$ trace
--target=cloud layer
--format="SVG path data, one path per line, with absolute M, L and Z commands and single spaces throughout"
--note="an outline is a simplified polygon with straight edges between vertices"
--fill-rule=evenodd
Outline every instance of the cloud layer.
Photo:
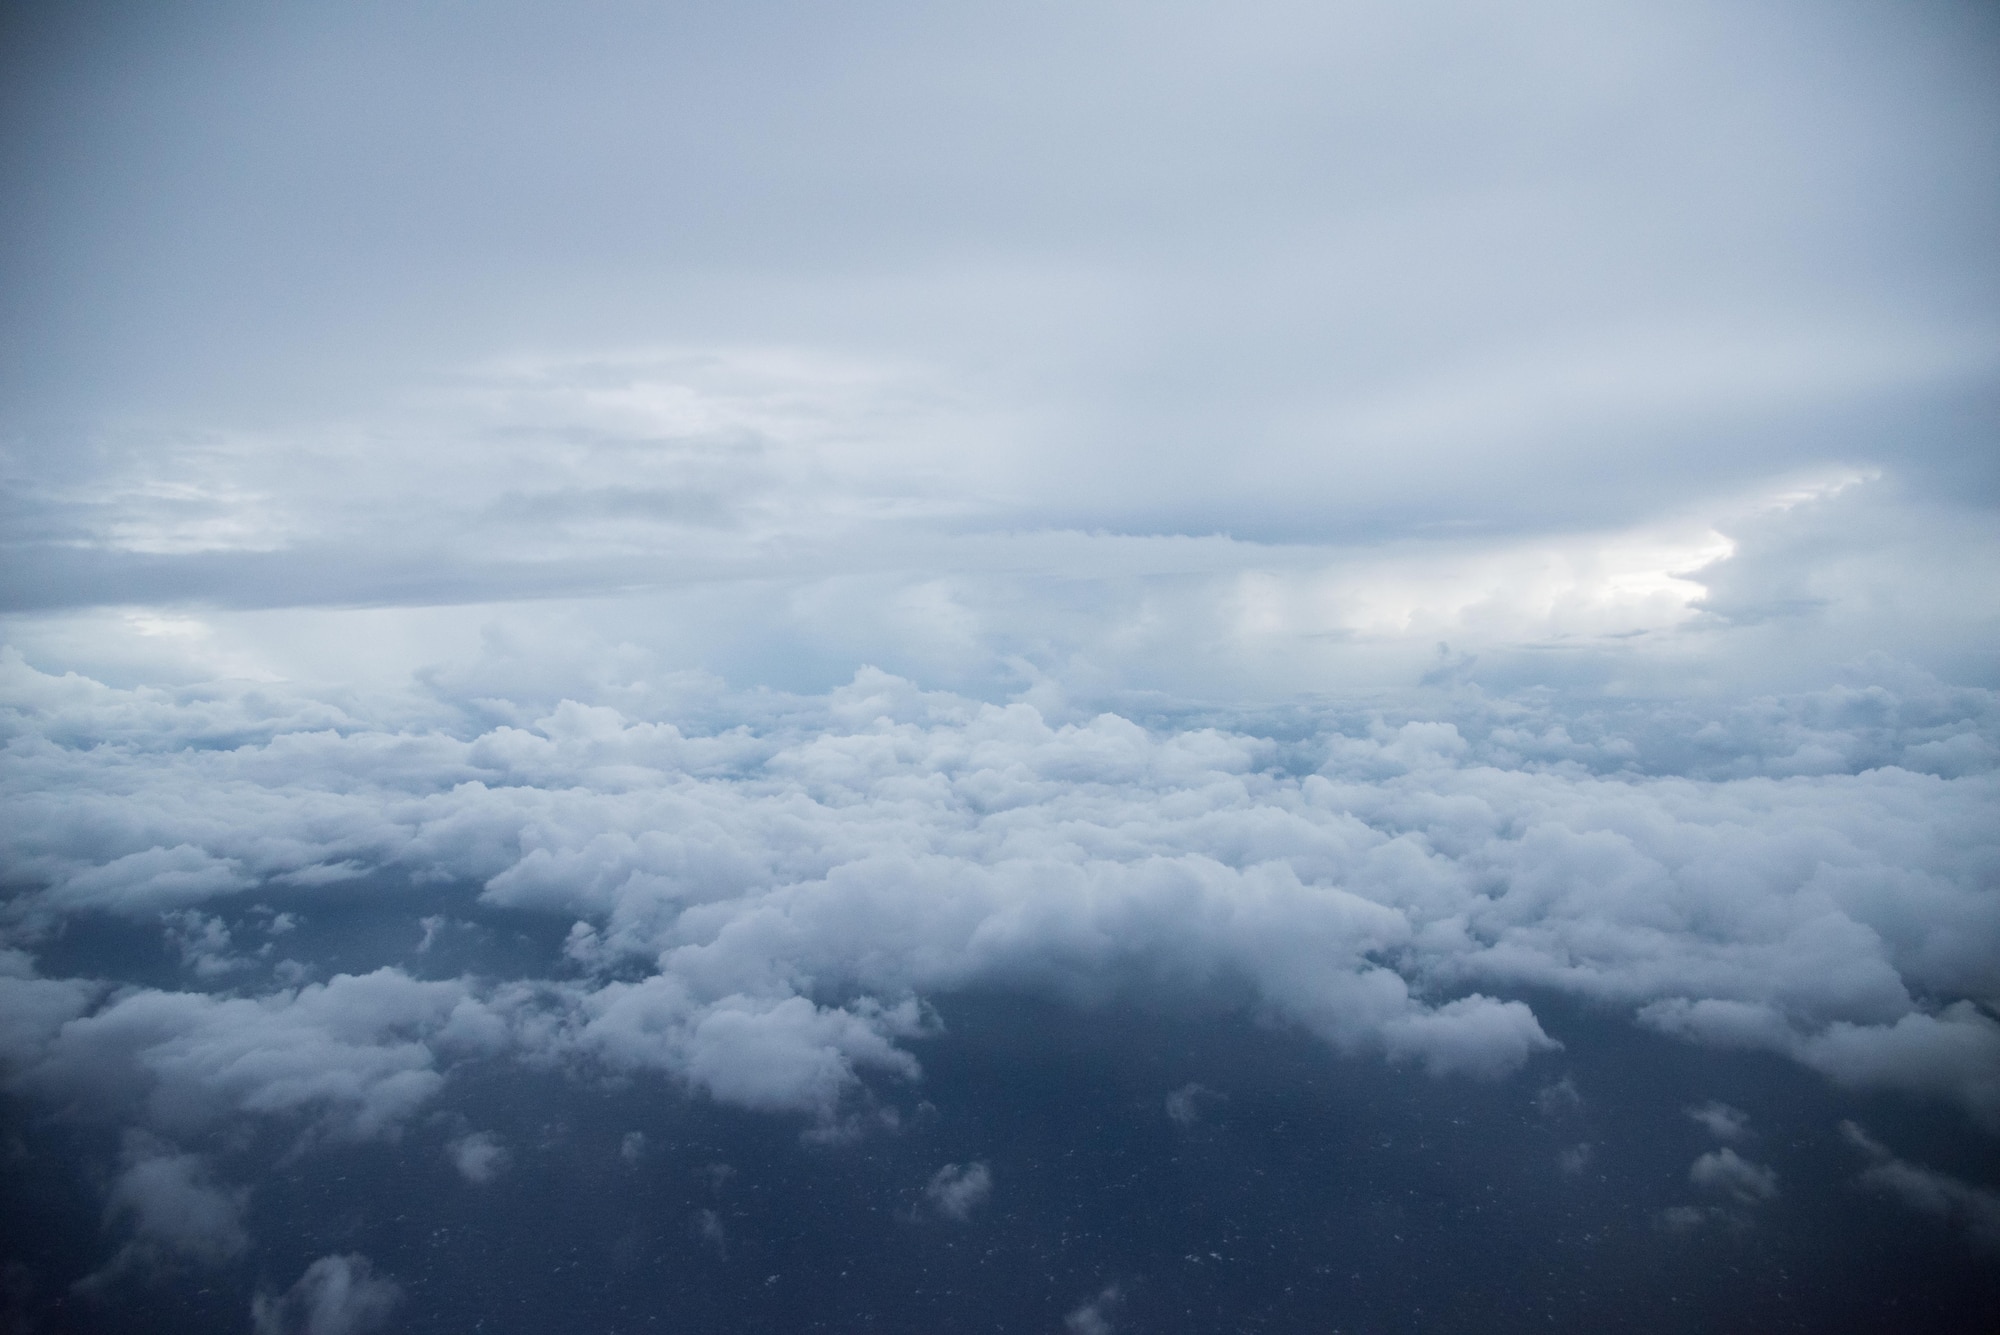
M 1583 742 L 1546 718 L 1366 722 L 1285 740 L 1222 727 L 1147 729 L 1113 713 L 1053 724 L 1030 704 L 986 705 L 869 671 L 829 697 L 771 702 L 763 719 L 706 736 L 570 701 L 532 723 L 471 733 L 388 730 L 302 699 L 187 700 L 44 675 L 14 661 L 10 866 L 44 884 L 12 905 L 26 941 L 79 912 L 171 923 L 191 982 L 230 991 L 107 990 L 98 981 L 33 977 L 24 957 L 6 986 L 15 1085 L 83 1105 L 131 1104 L 167 1131 L 241 1113 L 308 1115 L 334 1135 L 386 1133 L 431 1097 L 453 1061 L 504 1053 L 670 1072 L 730 1103 L 831 1114 L 863 1074 L 920 1079 L 906 1041 L 927 1031 L 926 995 L 994 984 L 1084 996 L 1157 989 L 1246 995 L 1346 1052 L 1374 1052 L 1446 1075 L 1499 1076 L 1556 1047 L 1520 992 L 1548 988 L 1610 1004 L 1688 1041 L 1781 1051 L 1841 1082 L 1950 1099 L 1987 1125 L 2000 1124 L 2000 1025 L 1981 1004 L 2000 990 L 1992 768 L 1796 773 L 1802 749 L 1893 750 L 1910 766 L 1938 756 L 1934 725 L 1903 734 L 1822 728 L 1798 748 L 1795 718 L 1839 714 L 1849 695 L 1795 701 L 1701 724 L 1680 746 L 1732 728 L 1743 735 L 1709 778 L 1644 773 L 1630 738 Z M 567 938 L 540 973 L 420 979 L 396 964 L 359 977 L 282 955 L 290 939 L 264 898 L 330 905 L 381 875 L 475 894 L 466 910 L 524 912 Z M 1977 741 L 1990 730 L 1990 700 L 1960 691 L 1981 713 L 1943 725 Z M 1909 713 L 1909 704 L 1876 687 L 1860 717 Z M 472 1138 L 459 1162 L 474 1177 L 499 1161 Z M 452 928 L 409 912 L 413 948 Z

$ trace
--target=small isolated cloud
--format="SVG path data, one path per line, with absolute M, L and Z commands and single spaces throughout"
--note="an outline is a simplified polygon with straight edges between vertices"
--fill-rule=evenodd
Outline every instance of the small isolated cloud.
M 1558 1167 L 1565 1177 L 1577 1177 L 1582 1175 L 1594 1158 L 1594 1147 L 1588 1143 L 1581 1143 L 1563 1150 L 1557 1155 Z
M 497 1135 L 490 1132 L 476 1132 L 454 1140 L 447 1145 L 447 1153 L 456 1168 L 467 1181 L 476 1185 L 485 1185 L 497 1179 L 511 1164 L 511 1155 Z
M 1165 1100 L 1165 1110 L 1168 1117 L 1177 1127 L 1188 1128 L 1199 1122 L 1204 1114 L 1204 1109 L 1226 1101 L 1227 1096 L 1197 1083 L 1192 1082 L 1168 1094 Z
M 1657 1213 L 1654 1220 L 1657 1226 L 1670 1233 L 1688 1233 L 1724 1216 L 1724 1212 L 1716 1207 L 1681 1205 L 1665 1208 Z
M 932 1177 L 925 1189 L 925 1198 L 933 1210 L 941 1217 L 960 1222 L 967 1222 L 973 1213 L 991 1195 L 992 1177 L 987 1165 L 981 1161 L 965 1165 L 947 1164 Z
M 644 1133 L 640 1131 L 626 1132 L 622 1138 L 619 1151 L 620 1156 L 627 1165 L 636 1166 L 645 1155 L 647 1147 L 647 1139 Z
M 429 951 L 447 924 L 447 918 L 441 913 L 420 918 L 419 925 L 422 930 L 422 935 L 415 949 L 420 955 Z
M 860 1107 L 840 1112 L 823 1111 L 800 1135 L 803 1143 L 829 1145 L 852 1144 L 877 1131 L 892 1134 L 901 1129 L 902 1115 L 894 1105 L 874 1101 L 871 1094 L 864 1089 L 861 1093 Z
M 1728 1142 L 1739 1142 L 1749 1135 L 1749 1119 L 1746 1113 L 1718 1101 L 1711 1101 L 1704 1104 L 1687 1108 L 1686 1115 L 1710 1133 L 1715 1139 Z
M 382 1328 L 402 1298 L 402 1288 L 391 1278 L 376 1275 L 368 1258 L 359 1254 L 329 1255 L 313 1262 L 295 1284 L 281 1298 L 260 1294 L 251 1303 L 254 1335 L 362 1335 Z
M 1566 1075 L 1559 1080 L 1542 1087 L 1535 1096 L 1535 1105 L 1541 1114 L 1548 1117 L 1555 1117 L 1573 1114 L 1581 1110 L 1583 1100 L 1571 1076 Z
M 1121 1285 L 1115 1283 L 1107 1286 L 1094 1297 L 1066 1314 L 1064 1319 L 1066 1330 L 1072 1335 L 1110 1335 L 1116 1328 L 1112 1319 L 1125 1298 Z
M 1691 1166 L 1689 1177 L 1694 1184 L 1708 1190 L 1725 1194 L 1740 1204 L 1754 1206 L 1775 1198 L 1778 1194 L 1777 1175 L 1771 1168 L 1743 1159 L 1732 1149 L 1726 1147 L 1700 1155 Z
M 1946 1220 L 1963 1230 L 1970 1241 L 1984 1249 L 2000 1251 L 2000 1193 L 1900 1158 L 1852 1121 L 1843 1121 L 1840 1128 L 1845 1140 L 1875 1161 L 1855 1179 L 1865 1189 L 1892 1198 L 1909 1209 Z
M 232 953 L 233 934 L 220 917 L 206 916 L 194 909 L 162 915 L 168 941 L 180 952 L 183 965 L 201 979 L 212 980 L 249 966 L 249 960 Z
M 727 1261 L 728 1256 L 726 1231 L 718 1211 L 705 1208 L 695 1212 L 692 1225 L 694 1234 L 704 1245 L 714 1248 L 720 1258 Z

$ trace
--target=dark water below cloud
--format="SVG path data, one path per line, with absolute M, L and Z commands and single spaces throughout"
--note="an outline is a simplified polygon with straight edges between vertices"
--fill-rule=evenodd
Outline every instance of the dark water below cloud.
M 1857 1188 L 1865 1160 L 1836 1130 L 1849 1117 L 1907 1157 L 1990 1180 L 1996 1147 L 1954 1113 L 1881 1095 L 1849 1096 L 1779 1058 L 1698 1050 L 1550 996 L 1532 999 L 1564 1050 L 1499 1083 L 1436 1079 L 1371 1058 L 1348 1058 L 1236 1009 L 1106 1003 L 1083 1006 L 991 993 L 940 998 L 945 1033 L 915 1044 L 926 1072 L 917 1085 L 875 1084 L 836 1131 L 689 1097 L 664 1080 L 527 1070 L 512 1061 L 459 1067 L 434 1110 L 393 1143 L 294 1145 L 290 1131 L 228 1129 L 206 1148 L 229 1180 L 252 1183 L 249 1254 L 224 1270 L 137 1268 L 87 1296 L 66 1291 L 114 1250 L 94 1185 L 114 1169 L 115 1135 L 9 1104 L 4 1217 L 11 1305 L 24 1330 L 189 1332 L 246 1329 L 251 1291 L 280 1292 L 318 1256 L 360 1252 L 403 1287 L 395 1331 L 891 1331 L 1981 1331 L 2000 1316 L 2000 1269 L 1962 1233 Z M 1776 1197 L 1752 1202 L 1692 1182 L 1689 1165 L 1719 1142 L 1685 1110 L 1716 1099 L 1748 1115 L 1740 1157 L 1776 1171 Z M 924 1188 L 944 1164 L 986 1164 L 992 1192 L 955 1219 Z M 443 1147 L 474 1128 L 505 1146 L 505 1167 L 483 1185 L 461 1176 Z

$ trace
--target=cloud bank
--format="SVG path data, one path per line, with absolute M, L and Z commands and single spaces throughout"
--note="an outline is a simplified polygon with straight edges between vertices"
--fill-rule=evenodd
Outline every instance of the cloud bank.
M 1643 1024 L 1700 1043 L 1783 1052 L 1833 1079 L 1950 1100 L 1987 1125 L 2000 1124 L 2000 1022 L 1984 1006 L 2000 985 L 1991 768 L 1947 775 L 1889 764 L 1856 772 L 1795 773 L 1792 717 L 1839 712 L 1842 692 L 1709 722 L 1708 732 L 1763 728 L 1717 773 L 1764 757 L 1775 774 L 1645 774 L 1629 745 L 1584 743 L 1526 712 L 1495 721 L 1390 721 L 1284 739 L 1224 727 L 1147 728 L 1113 713 L 1054 723 L 1030 704 L 987 705 L 870 671 L 825 698 L 778 700 L 757 720 L 715 734 L 569 701 L 529 724 L 456 735 L 394 729 L 261 690 L 253 698 L 185 702 L 48 675 L 15 660 L 9 864 L 43 885 L 12 904 L 23 941 L 78 913 L 212 923 L 209 953 L 182 952 L 195 991 L 35 976 L 24 961 L 2 980 L 15 1087 L 77 1104 L 142 1108 L 163 1131 L 243 1113 L 305 1116 L 330 1135 L 391 1133 L 437 1090 L 453 1062 L 501 1055 L 665 1072 L 746 1107 L 831 1113 L 864 1075 L 913 1082 L 926 997 L 942 990 L 1006 986 L 1084 996 L 1160 989 L 1245 995 L 1341 1050 L 1418 1064 L 1438 1075 L 1495 1078 L 1556 1047 L 1520 989 L 1551 989 L 1623 1009 Z M 564 939 L 541 973 L 418 978 L 416 947 L 447 928 L 412 916 L 402 962 L 318 980 L 264 901 L 278 895 L 309 916 L 386 874 L 412 886 L 466 886 L 468 909 L 528 914 Z M 465 1142 L 460 1161 L 474 1180 L 502 1154 Z M 1879 687 L 1863 716 L 1904 709 Z M 1913 765 L 1929 740 L 1901 740 Z

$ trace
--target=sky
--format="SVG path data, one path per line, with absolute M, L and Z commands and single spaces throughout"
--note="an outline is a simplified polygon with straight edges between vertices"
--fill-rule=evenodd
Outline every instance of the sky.
M 0 31 L 0 1101 L 4 1302 L 18 1330 L 934 1330 L 1981 1329 L 2000 1309 L 2000 254 L 2000 15 L 1977 3 L 684 4 L 8 4 Z

